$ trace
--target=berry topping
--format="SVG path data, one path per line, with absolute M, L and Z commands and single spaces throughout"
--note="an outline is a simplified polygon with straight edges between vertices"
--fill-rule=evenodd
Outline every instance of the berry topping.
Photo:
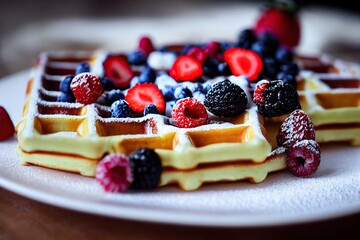
M 281 125 L 276 139 L 279 147 L 280 146 L 290 147 L 297 142 L 303 140 L 315 140 L 315 132 L 313 124 L 310 118 L 303 110 L 297 109 L 290 114 L 284 121 Z
M 60 91 L 64 93 L 72 93 L 72 91 L 70 87 L 71 82 L 74 77 L 73 75 L 68 75 L 70 76 L 66 76 L 60 83 Z
M 59 96 L 57 98 L 57 102 L 75 102 L 75 98 L 72 92 L 67 93 L 63 92 L 61 92 Z
M 319 144 L 313 140 L 303 140 L 294 144 L 289 150 L 287 162 L 287 166 L 290 172 L 299 177 L 303 177 L 308 176 L 314 173 L 318 168 L 320 164 L 321 160 L 321 153 Z
M 138 50 L 140 51 L 134 51 L 129 53 L 127 57 L 128 58 L 128 62 L 133 65 L 142 65 L 146 64 L 147 57 L 144 51 Z
M 149 67 L 145 67 L 142 71 L 140 75 L 139 76 L 139 83 L 151 83 L 155 81 L 156 77 L 156 73 L 153 69 Z
M 275 57 L 277 61 L 284 63 L 293 61 L 293 53 L 289 48 L 285 47 L 279 47 L 275 54 Z
M 135 177 L 130 187 L 132 189 L 152 189 L 157 187 L 159 183 L 162 171 L 162 164 L 160 159 L 158 155 L 154 150 L 146 148 L 141 148 L 131 153 L 129 157 L 131 166 L 132 174 Z
M 0 141 L 6 140 L 14 135 L 15 131 L 14 125 L 9 115 L 5 109 L 4 107 L 0 106 Z
M 226 50 L 224 54 L 224 58 L 225 60 L 228 64 L 233 74 L 237 76 L 244 75 L 248 77 L 250 81 L 253 81 L 257 79 L 259 74 L 262 70 L 262 61 L 260 57 L 254 52 L 253 51 L 239 48 L 231 48 L 227 50 Z
M 100 78 L 92 74 L 88 73 L 82 73 L 77 75 L 73 78 L 73 79 L 70 85 L 71 88 L 74 94 L 76 101 L 83 104 L 90 104 L 96 101 L 101 95 L 103 91 L 103 86 L 102 86 Z
M 118 118 L 124 118 L 129 116 L 130 108 L 128 104 L 125 100 L 118 100 L 114 102 L 113 102 L 111 106 L 111 117 Z
M 300 109 L 301 108 L 298 94 L 295 88 L 288 83 L 284 83 L 280 80 L 277 80 L 267 83 L 264 90 L 264 83 L 265 82 L 261 81 L 256 85 L 254 93 L 253 100 L 257 106 L 260 113 L 266 117 L 274 117 L 279 116 L 290 113 L 296 109 Z
M 212 56 L 220 52 L 221 48 L 221 46 L 219 42 L 215 41 L 212 41 L 210 42 L 205 46 L 204 51 L 205 51 L 207 55 Z
M 102 159 L 97 165 L 95 175 L 96 179 L 102 186 L 106 192 L 123 192 L 128 189 L 133 181 L 132 173 L 129 159 L 126 155 L 122 154 L 109 154 Z
M 181 86 L 177 87 L 174 91 L 173 98 L 176 100 L 182 99 L 188 97 L 193 97 L 193 95 L 191 91 L 188 87 L 184 87 Z
M 129 84 L 134 75 L 134 74 L 127 62 L 127 60 L 120 56 L 108 56 L 105 60 L 103 64 L 105 77 L 107 77 L 111 79 L 116 87 L 122 89 L 124 89 L 129 86 Z
M 191 56 L 201 63 L 201 64 L 205 62 L 208 57 L 208 56 L 204 50 L 202 48 L 198 47 L 194 47 L 190 49 L 189 50 L 187 54 L 187 55 Z
M 155 49 L 152 42 L 150 38 L 146 36 L 144 36 L 140 38 L 139 42 L 138 49 L 142 51 L 147 55 L 145 56 L 149 56 L 149 54 L 155 50 Z
M 169 86 L 165 85 L 162 89 L 161 91 L 163 95 L 166 102 L 171 101 L 169 100 L 173 100 L 174 96 L 174 88 L 171 86 Z
M 219 74 L 218 71 L 218 61 L 214 58 L 210 58 L 204 63 L 203 70 L 203 74 L 208 77 L 210 78 L 214 78 L 215 77 Z
M 172 52 L 167 52 L 153 51 L 148 57 L 147 62 L 149 66 L 153 69 L 158 70 L 168 70 L 171 68 L 177 57 L 175 56 L 177 55 Z
M 279 72 L 276 77 L 277 79 L 281 80 L 285 83 L 287 83 L 291 85 L 292 85 L 295 89 L 297 85 L 296 76 L 292 75 L 294 74 L 283 72 Z
M 76 75 L 82 73 L 86 72 L 90 72 L 90 64 L 87 62 L 82 62 L 80 63 L 79 63 L 76 69 Z
M 203 73 L 203 70 L 200 62 L 191 56 L 181 56 L 177 58 L 172 67 L 170 70 L 170 76 L 174 78 L 175 80 L 180 81 L 194 81 L 200 77 Z
M 171 115 L 175 125 L 181 128 L 191 128 L 201 126 L 208 123 L 208 115 L 206 109 L 202 103 L 194 98 L 185 98 L 177 101 L 176 104 L 173 109 Z
M 207 93 L 205 97 L 204 104 L 208 110 L 212 113 L 217 116 L 229 117 L 241 114 L 246 108 L 248 101 L 246 94 L 242 88 L 226 79 L 226 80 L 217 83 L 213 85 Z
M 106 105 L 111 106 L 111 104 L 118 100 L 124 99 L 125 97 L 124 93 L 119 89 L 114 89 L 112 90 L 106 94 L 106 98 L 105 99 Z
M 141 84 L 138 84 L 128 90 L 127 94 L 125 98 L 132 110 L 133 110 L 138 113 L 143 113 L 145 107 L 150 104 L 154 104 L 157 108 L 159 112 L 159 113 L 163 113 L 165 109 L 165 101 L 163 96 L 161 92 L 155 84 L 151 83 L 145 83 Z
M 246 29 L 240 32 L 236 46 L 240 48 L 247 49 L 251 49 L 252 44 L 256 41 L 256 37 L 252 29 Z
M 113 89 L 116 88 L 113 82 L 110 78 L 106 77 L 103 77 L 101 80 L 101 82 L 105 91 L 106 90 L 108 91 Z
M 155 105 L 154 104 L 151 104 L 147 105 L 144 109 L 143 114 L 144 116 L 148 114 L 159 114 L 159 112 Z

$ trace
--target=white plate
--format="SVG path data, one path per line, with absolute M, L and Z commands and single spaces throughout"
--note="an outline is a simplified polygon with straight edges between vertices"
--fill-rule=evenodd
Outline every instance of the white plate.
M 342 216 L 360 211 L 360 148 L 343 145 L 322 146 L 322 161 L 318 170 L 313 176 L 306 178 L 298 178 L 285 171 L 270 174 L 264 182 L 259 184 L 253 184 L 246 182 L 207 185 L 196 191 L 190 192 L 184 192 L 175 187 L 167 187 L 148 192 L 117 194 L 106 194 L 93 178 L 32 166 L 21 166 L 17 158 L 15 149 L 17 142 L 15 138 L 0 143 L 0 185 L 9 190 L 30 198 L 46 203 L 61 207 L 85 212 L 114 217 L 148 221 L 189 225 L 216 226 L 264 226 L 288 224 L 305 222 Z M 27 71 L 8 77 L 0 81 L 0 105 L 5 106 L 15 123 L 20 119 L 28 73 Z

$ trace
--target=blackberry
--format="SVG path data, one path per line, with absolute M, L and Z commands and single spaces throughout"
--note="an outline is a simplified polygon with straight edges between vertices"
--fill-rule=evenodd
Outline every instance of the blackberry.
M 262 101 L 255 101 L 259 112 L 266 117 L 274 117 L 279 116 L 290 113 L 296 109 L 301 109 L 298 93 L 294 87 L 287 83 L 283 83 L 284 82 L 280 80 L 276 80 L 268 83 L 265 89 L 261 92 L 257 92 L 257 94 L 261 94 L 262 98 L 256 98 Z
M 242 88 L 226 79 L 225 80 L 217 83 L 213 85 L 207 93 L 205 97 L 204 104 L 208 111 L 209 111 L 215 115 L 225 117 L 229 117 L 241 114 L 245 109 L 247 105 L 248 101 L 246 94 Z
M 162 166 L 160 158 L 154 150 L 147 148 L 141 148 L 131 153 L 129 157 L 132 171 L 133 181 L 129 189 L 149 189 L 156 188 L 158 185 L 162 171 Z

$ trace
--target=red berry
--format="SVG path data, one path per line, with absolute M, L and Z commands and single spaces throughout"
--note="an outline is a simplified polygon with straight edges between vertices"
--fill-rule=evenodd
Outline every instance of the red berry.
M 125 100 L 129 105 L 131 109 L 138 113 L 143 113 L 145 107 L 150 104 L 154 104 L 160 113 L 163 113 L 165 109 L 165 101 L 163 96 L 161 92 L 155 84 L 151 83 L 144 83 L 142 84 L 138 84 L 128 90 Z
M 174 122 L 178 127 L 185 128 L 191 128 L 200 126 L 208 123 L 208 115 L 206 110 L 203 104 L 199 101 L 194 98 L 185 98 L 177 101 L 172 111 L 172 118 Z
M 122 154 L 109 154 L 102 159 L 97 165 L 96 170 L 95 176 L 97 181 L 101 184 L 106 192 L 124 192 L 130 186 L 133 181 L 133 177 L 131 172 L 131 168 L 129 159 L 126 155 Z
M 253 96 L 253 101 L 256 103 L 264 103 L 265 100 L 263 94 L 264 91 L 270 83 L 268 80 L 262 80 L 256 84 Z
M 202 48 L 198 47 L 193 47 L 188 50 L 187 55 L 194 57 L 197 60 L 202 64 L 207 60 L 208 56 L 207 54 Z
M 277 137 L 277 142 L 279 146 L 291 147 L 293 145 L 297 142 L 303 140 L 315 140 L 315 132 L 313 124 L 310 118 L 303 110 L 297 109 L 292 112 L 284 121 L 281 125 Z
M 0 141 L 6 140 L 14 135 L 15 131 L 14 125 L 9 115 L 5 109 L 4 107 L 0 106 Z
M 298 20 L 295 14 L 290 13 L 280 9 L 271 8 L 264 12 L 257 21 L 254 30 L 257 35 L 259 35 L 264 32 L 269 32 L 278 37 L 280 43 L 286 46 L 291 48 L 295 47 L 299 44 L 300 40 L 300 25 Z
M 208 55 L 212 56 L 220 52 L 221 47 L 220 43 L 215 41 L 212 41 L 210 42 L 206 45 L 204 50 Z
M 73 92 L 77 102 L 84 104 L 90 104 L 94 102 L 100 97 L 103 92 L 103 86 L 102 86 L 100 78 L 92 74 L 88 73 L 82 73 L 77 75 L 76 75 L 71 82 L 70 87 L 71 88 Z
M 259 77 L 258 76 L 262 70 L 263 66 L 262 61 L 258 54 L 250 50 L 239 48 L 231 48 L 227 50 L 226 50 L 224 54 L 224 58 L 225 60 L 228 64 L 232 72 L 235 76 L 246 75 L 249 79 L 251 81 L 255 80 Z
M 294 144 L 289 150 L 287 162 L 287 166 L 290 172 L 292 172 L 295 176 L 302 177 L 310 175 L 314 173 L 318 168 L 320 164 L 321 158 L 320 146 L 316 141 L 312 140 L 303 140 Z
M 174 78 L 175 80 L 180 81 L 194 81 L 200 77 L 203 73 L 203 70 L 200 62 L 193 57 L 191 56 L 179 56 L 175 61 L 171 69 L 170 70 L 170 76 Z
M 112 80 L 112 81 L 117 88 L 124 89 L 128 87 L 130 83 L 130 82 L 134 76 L 134 74 L 126 59 L 124 57 L 120 56 L 108 56 L 105 60 L 103 64 L 104 68 L 104 73 L 105 77 L 107 77 Z
M 147 56 L 149 56 L 151 52 L 153 52 L 155 49 L 152 42 L 150 38 L 146 36 L 144 36 L 140 38 L 138 46 L 138 49 L 143 51 L 146 55 Z

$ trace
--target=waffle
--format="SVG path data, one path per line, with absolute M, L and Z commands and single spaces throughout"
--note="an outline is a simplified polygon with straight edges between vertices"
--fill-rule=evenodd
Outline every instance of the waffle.
M 194 128 L 184 129 L 176 127 L 171 123 L 171 119 L 163 115 L 151 114 L 142 117 L 120 118 L 111 118 L 110 108 L 98 102 L 93 104 L 85 105 L 78 103 L 69 103 L 55 102 L 59 93 L 59 82 L 67 75 L 74 74 L 76 67 L 80 62 L 87 61 L 91 63 L 93 73 L 101 76 L 101 66 L 106 53 L 72 52 L 46 52 L 40 56 L 32 72 L 28 85 L 22 119 L 17 126 L 18 138 L 18 154 L 22 164 L 31 164 L 59 170 L 79 173 L 93 178 L 97 164 L 106 154 L 115 153 L 121 153 L 128 154 L 142 147 L 155 149 L 162 162 L 163 170 L 159 186 L 178 184 L 183 190 L 194 190 L 200 187 L 204 182 L 235 181 L 246 179 L 256 183 L 264 180 L 268 173 L 286 168 L 286 155 L 284 150 L 275 149 L 266 137 L 266 127 L 262 118 L 256 111 L 256 107 L 250 104 L 242 115 L 231 118 L 226 121 L 212 117 L 209 124 Z
M 312 120 L 316 130 L 316 140 L 319 142 L 349 142 L 353 145 L 360 145 L 360 66 L 325 55 L 315 57 L 298 57 L 297 60 L 302 70 L 300 79 L 298 83 L 298 90 L 302 107 Z

